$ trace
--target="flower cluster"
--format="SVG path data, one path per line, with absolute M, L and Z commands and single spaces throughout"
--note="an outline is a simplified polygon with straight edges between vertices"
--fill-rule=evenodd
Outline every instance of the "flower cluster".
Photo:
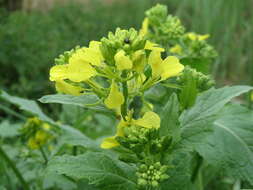
M 47 144 L 50 139 L 52 139 L 53 136 L 50 130 L 51 128 L 52 127 L 48 124 L 44 122 L 43 122 L 36 117 L 32 117 L 34 118 L 29 118 L 22 129 L 21 132 L 23 135 L 23 136 L 27 141 L 27 146 L 31 149 L 38 149 L 42 147 L 43 145 Z
M 211 60 L 216 57 L 217 57 L 217 53 L 212 46 L 207 43 L 207 39 L 209 38 L 209 34 L 201 35 L 191 32 L 186 32 L 185 29 L 178 18 L 170 15 L 168 15 L 167 8 L 166 6 L 160 5 L 159 4 L 147 11 L 146 12 L 146 18 L 144 19 L 140 33 L 148 39 L 165 47 L 166 52 L 168 55 L 172 55 L 176 56 L 181 59 L 204 59 Z
M 171 77 L 178 76 L 182 71 L 184 67 L 176 56 L 169 56 L 163 59 L 161 55 L 164 49 L 153 43 L 147 40 L 134 29 L 126 30 L 117 29 L 115 33 L 110 32 L 107 38 L 103 38 L 99 41 L 91 41 L 88 47 L 78 47 L 61 55 L 56 61 L 56 65 L 51 68 L 50 73 L 50 80 L 55 82 L 55 85 L 58 92 L 73 95 L 90 94 L 91 93 L 97 95 L 102 101 L 107 108 L 115 110 L 118 115 L 121 115 L 125 123 L 128 112 L 129 103 L 137 96 L 142 96 L 145 91 L 157 83 Z
M 72 95 L 91 94 L 96 95 L 108 109 L 114 110 L 120 120 L 117 127 L 115 136 L 105 138 L 101 144 L 101 148 L 108 149 L 119 147 L 123 147 L 143 159 L 152 155 L 160 154 L 167 141 L 159 137 L 160 118 L 156 113 L 152 111 L 152 106 L 142 106 L 149 105 L 144 98 L 144 92 L 159 82 L 164 81 L 170 78 L 179 76 L 182 72 L 184 67 L 176 56 L 170 56 L 164 57 L 163 53 L 165 50 L 158 45 L 149 41 L 141 34 L 134 29 L 126 30 L 117 29 L 115 33 L 110 32 L 107 38 L 103 38 L 99 41 L 91 41 L 88 47 L 78 47 L 61 55 L 56 61 L 56 65 L 51 68 L 50 73 L 50 80 L 55 82 L 56 88 L 58 92 Z M 151 167 L 149 172 L 155 177 L 145 179 L 147 182 L 147 186 L 157 184 L 162 180 L 159 169 L 152 169 Z M 137 159 L 136 164 L 140 163 Z M 151 185 L 149 181 L 153 181 Z

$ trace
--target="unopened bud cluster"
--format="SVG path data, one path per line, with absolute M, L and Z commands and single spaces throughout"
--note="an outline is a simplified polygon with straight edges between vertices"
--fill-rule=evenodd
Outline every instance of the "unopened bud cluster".
M 154 187 L 158 187 L 161 182 L 169 178 L 169 177 L 166 173 L 169 167 L 165 165 L 161 165 L 161 163 L 160 162 L 156 162 L 155 164 L 148 165 L 144 164 L 140 165 L 140 166 L 136 174 L 137 174 L 138 178 L 138 185 L 143 187 L 150 186 Z
M 154 130 L 156 129 L 149 129 L 141 127 L 136 126 L 132 126 L 130 127 L 126 127 L 124 130 L 125 136 L 123 137 L 119 137 L 118 140 L 122 146 L 135 152 L 142 152 L 142 151 L 145 147 L 146 143 L 150 141 L 150 137 L 153 132 L 154 134 Z
M 35 118 L 29 118 L 22 129 L 21 128 L 21 132 L 23 137 L 27 142 L 27 146 L 31 149 L 37 149 L 46 144 L 53 136 L 50 130 L 51 126 L 49 124 L 45 123 L 38 119 L 39 118 L 33 117 Z
M 198 91 L 198 92 L 202 92 L 209 89 L 215 85 L 215 83 L 213 79 L 208 75 L 204 75 L 203 73 L 199 72 L 196 71 L 196 70 L 189 67 L 185 67 L 185 68 L 181 76 L 179 76 L 177 80 L 179 84 L 183 85 L 186 84 L 187 80 L 188 82 L 190 77 L 195 83 Z

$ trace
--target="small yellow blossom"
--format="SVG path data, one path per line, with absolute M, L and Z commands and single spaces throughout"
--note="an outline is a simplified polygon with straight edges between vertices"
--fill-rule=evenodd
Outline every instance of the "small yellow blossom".
M 107 107 L 111 109 L 116 109 L 114 110 L 119 111 L 120 107 L 124 102 L 124 97 L 122 93 L 120 92 L 116 83 L 116 82 L 113 81 L 110 88 L 110 92 L 108 96 L 105 100 L 104 102 Z
M 35 136 L 29 138 L 28 143 L 29 144 L 27 144 L 29 148 L 33 149 L 37 149 L 39 148 L 47 142 L 50 137 L 50 135 L 42 130 L 40 130 L 36 132 Z
M 95 70 L 88 62 L 84 61 L 81 55 L 79 54 L 82 54 L 82 50 L 78 51 L 71 56 L 69 60 L 69 64 L 61 65 L 57 65 L 53 66 L 50 70 L 50 80 L 53 81 L 60 81 L 66 79 L 68 79 L 74 82 L 80 82 L 85 81 L 96 75 L 96 71 Z
M 155 78 L 160 78 L 161 76 L 161 80 L 164 80 L 171 77 L 177 76 L 184 68 L 185 67 L 181 64 L 180 63 L 178 58 L 174 56 L 169 56 L 164 60 L 162 60 L 161 56 L 161 52 L 157 51 L 152 51 L 150 54 L 148 62 L 151 66 L 152 70 L 152 77 Z
M 128 57 L 130 56 L 126 56 L 124 51 L 122 50 L 120 50 L 114 57 L 117 69 L 119 70 L 123 70 L 130 69 L 132 68 L 133 64 L 130 58 Z
M 159 47 L 159 45 L 151 42 L 148 40 L 147 39 L 144 49 L 149 50 L 153 50 L 161 52 L 164 52 L 166 50 L 163 48 Z
M 201 35 L 196 34 L 192 32 L 187 34 L 188 38 L 192 40 L 193 41 L 197 40 L 202 41 L 207 39 L 211 36 L 209 34 Z
M 140 30 L 140 35 L 144 36 L 148 34 L 148 28 L 149 22 L 148 18 L 146 18 L 143 20 L 142 27 Z
M 173 53 L 180 55 L 182 54 L 182 47 L 180 45 L 176 44 L 176 45 L 170 48 L 169 50 L 172 54 Z

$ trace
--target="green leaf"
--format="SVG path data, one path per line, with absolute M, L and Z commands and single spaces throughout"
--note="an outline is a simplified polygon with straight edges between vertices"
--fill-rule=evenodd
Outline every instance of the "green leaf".
M 4 120 L 4 121 L 0 123 L 0 137 L 6 138 L 7 137 L 9 138 L 14 137 L 19 135 L 19 129 L 21 128 L 21 124 L 16 124 L 18 123 L 12 124 L 7 120 Z
M 89 149 L 97 150 L 98 148 L 97 144 L 82 133 L 78 130 L 72 127 L 65 125 L 60 124 L 54 121 L 50 118 L 44 114 L 36 102 L 32 100 L 28 100 L 23 98 L 12 96 L 3 91 L 0 95 L 1 97 L 10 102 L 14 104 L 19 106 L 21 110 L 27 111 L 38 117 L 43 121 L 47 122 L 55 126 L 56 126 L 65 131 L 64 136 L 65 137 L 66 137 L 64 142 L 65 142 L 72 145 L 79 145 Z
M 43 183 L 43 189 L 47 189 L 52 188 L 50 189 L 56 188 L 57 190 L 57 187 L 61 189 L 62 190 L 69 190 L 76 189 L 77 187 L 77 186 L 74 182 L 70 181 L 67 177 L 64 176 L 51 173 L 49 174 L 44 176 Z
M 183 141 L 182 142 L 184 145 L 193 146 L 202 142 L 202 139 L 206 138 L 206 136 L 213 130 L 212 124 L 216 118 L 216 114 L 221 110 L 221 108 L 233 98 L 252 89 L 252 87 L 248 86 L 234 86 L 232 87 L 225 87 L 217 89 L 211 89 L 202 93 L 197 99 L 195 105 L 189 109 L 184 111 L 181 115 L 179 119 L 181 126 L 181 132 Z
M 224 169 L 229 175 L 233 175 L 234 177 L 249 181 L 253 186 L 253 112 L 241 106 L 237 105 L 231 105 L 233 106 L 228 106 L 220 113 L 221 117 L 214 122 L 214 132 L 202 144 L 197 147 L 197 151 L 211 164 Z
M 92 140 L 86 136 L 78 130 L 69 126 L 65 125 L 61 125 L 61 127 L 65 132 L 61 137 L 60 139 L 62 144 L 66 144 L 74 146 L 82 146 L 82 147 L 97 151 L 100 151 L 99 145 L 93 140 Z
M 55 172 L 58 174 L 63 174 L 75 179 L 79 180 L 80 179 L 88 179 L 89 183 L 94 185 L 104 190 L 111 190 L 115 189 L 120 190 L 136 190 L 135 177 L 135 169 L 124 163 L 120 161 L 113 159 L 106 154 L 100 153 L 89 152 L 82 155 L 74 156 L 66 155 L 59 157 L 54 158 L 48 163 L 47 172 Z
M 107 111 L 103 106 L 99 105 L 100 99 L 95 95 L 90 94 L 88 95 L 75 96 L 71 95 L 55 94 L 51 95 L 46 95 L 40 98 L 39 101 L 43 103 L 58 103 L 63 104 L 74 105 L 83 107 L 91 109 L 103 111 Z
M 163 183 L 162 184 L 162 190 L 194 190 L 193 185 L 191 182 L 192 168 L 192 160 L 193 158 L 192 154 L 188 153 L 189 152 L 184 152 L 178 151 L 180 152 L 173 152 L 171 156 L 173 157 L 172 163 L 171 163 L 173 167 L 169 168 L 168 173 L 168 175 L 171 177 Z
M 7 101 L 16 105 L 19 106 L 20 109 L 31 113 L 39 117 L 41 120 L 46 121 L 51 123 L 54 121 L 48 117 L 44 114 L 36 102 L 32 100 L 28 100 L 23 98 L 18 97 L 9 95 L 9 94 L 4 91 L 0 91 L 1 92 L 0 97 L 1 97 Z
M 165 106 L 162 111 L 161 116 L 161 120 L 160 133 L 162 136 L 167 135 L 172 135 L 173 139 L 175 142 L 179 141 L 180 137 L 180 131 L 178 117 L 179 119 L 179 103 L 176 94 L 172 94 L 170 97 L 170 98 Z

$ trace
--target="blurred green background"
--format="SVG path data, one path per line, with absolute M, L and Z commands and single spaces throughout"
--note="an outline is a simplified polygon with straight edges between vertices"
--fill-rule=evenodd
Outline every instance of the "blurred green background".
M 157 3 L 167 4 L 170 14 L 179 16 L 188 31 L 193 31 L 204 34 L 211 33 L 210 43 L 219 51 L 219 57 L 212 68 L 212 74 L 218 81 L 218 85 L 231 84 L 253 84 L 253 14 L 252 10 L 253 4 L 253 0 L 122 0 L 112 1 L 93 0 L 89 2 L 86 0 L 81 3 L 65 3 L 47 6 L 39 6 L 35 7 L 29 6 L 29 0 L 22 8 L 21 0 L 16 1 L 19 2 L 16 7 L 15 0 L 0 0 L 1 7 L 0 12 L 0 88 L 5 90 L 14 95 L 36 99 L 43 95 L 56 92 L 48 79 L 48 72 L 54 61 L 54 58 L 64 51 L 72 48 L 78 45 L 87 45 L 89 40 L 97 40 L 117 27 L 125 28 L 134 27 L 139 29 L 143 20 L 145 10 Z

